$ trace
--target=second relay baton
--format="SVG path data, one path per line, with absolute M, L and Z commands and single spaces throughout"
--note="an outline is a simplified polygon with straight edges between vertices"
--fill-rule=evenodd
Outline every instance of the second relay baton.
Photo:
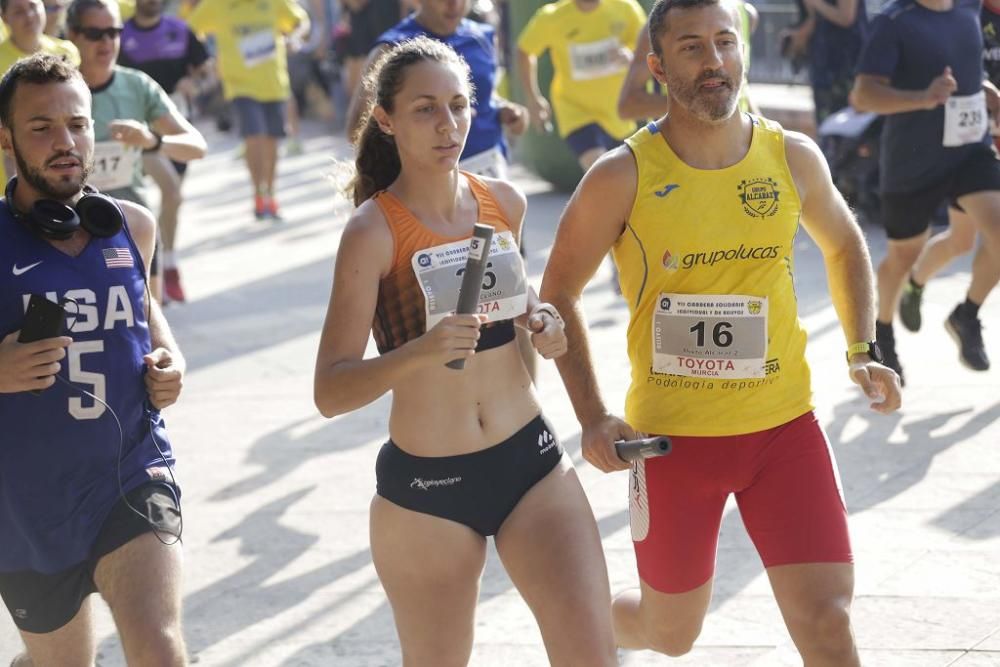
M 473 314 L 478 312 L 479 301 L 482 284 L 487 265 L 494 227 L 484 224 L 476 223 L 470 241 L 468 256 L 460 288 L 456 314 Z M 457 370 L 464 369 L 465 359 L 461 358 L 446 363 L 447 367 Z
M 616 453 L 620 459 L 627 462 L 665 455 L 669 454 L 672 446 L 670 438 L 665 435 L 641 439 L 615 442 Z

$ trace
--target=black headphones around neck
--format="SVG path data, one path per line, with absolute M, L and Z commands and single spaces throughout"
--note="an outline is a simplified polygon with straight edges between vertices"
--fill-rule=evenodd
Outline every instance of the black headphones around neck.
M 19 179 L 15 176 L 8 181 L 5 191 L 5 200 L 15 219 L 26 221 L 33 231 L 41 237 L 56 240 L 65 240 L 81 227 L 95 237 L 107 238 L 115 235 L 121 230 L 125 222 L 123 213 L 114 199 L 99 192 L 91 186 L 84 184 L 82 196 L 73 207 L 53 199 L 37 199 L 27 213 L 17 210 L 13 197 Z

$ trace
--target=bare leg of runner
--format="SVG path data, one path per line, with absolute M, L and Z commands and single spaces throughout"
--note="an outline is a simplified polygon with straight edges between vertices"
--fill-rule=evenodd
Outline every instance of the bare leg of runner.
M 92 626 L 91 598 L 87 598 L 83 603 L 80 610 L 70 623 L 51 633 L 40 634 L 20 632 L 31 660 L 25 663 L 19 655 L 20 663 L 16 662 L 17 667 L 92 667 L 96 650 L 96 640 Z
M 376 570 L 391 604 L 402 650 L 404 667 L 422 667 L 426 665 L 445 667 L 466 667 L 471 653 L 473 640 L 475 609 L 479 593 L 479 581 L 486 559 L 486 540 L 469 528 L 455 522 L 408 510 L 376 495 L 372 502 L 370 516 L 370 535 L 372 554 Z
M 182 551 L 180 543 L 169 545 L 162 544 L 155 533 L 145 533 L 100 559 L 94 573 L 94 579 L 99 591 L 109 606 L 120 635 L 128 665 L 155 665 L 182 667 L 188 663 L 181 629 L 181 591 Z
M 572 667 L 605 667 L 617 664 L 610 614 L 611 600 L 607 582 L 607 572 L 598 531 L 590 506 L 571 464 L 565 457 L 562 462 L 524 496 L 502 526 L 496 538 L 498 552 L 512 580 L 532 610 L 541 630 L 550 665 Z
M 712 582 L 710 581 L 695 589 L 679 594 L 660 593 L 640 581 L 641 589 L 631 589 L 616 595 L 613 604 L 614 627 L 617 645 L 627 649 L 651 649 L 672 657 L 678 657 L 689 652 L 700 633 L 712 597 Z

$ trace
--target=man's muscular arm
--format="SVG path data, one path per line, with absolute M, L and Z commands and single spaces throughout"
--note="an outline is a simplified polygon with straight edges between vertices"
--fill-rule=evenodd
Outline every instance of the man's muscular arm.
M 613 440 L 635 438 L 635 432 L 622 421 L 610 415 L 601 394 L 590 352 L 581 300 L 584 288 L 617 238 L 621 235 L 636 192 L 637 170 L 631 151 L 623 147 L 608 153 L 591 168 L 578 186 L 561 218 L 555 241 L 543 278 L 540 298 L 556 307 L 565 320 L 568 350 L 556 363 L 583 430 L 582 445 L 584 458 L 604 472 L 628 468 L 614 453 Z
M 863 234 L 842 197 L 833 185 L 826 161 L 819 149 L 808 137 L 790 131 L 786 136 L 786 154 L 802 204 L 802 224 L 819 247 L 824 257 L 831 296 L 848 344 L 873 340 L 875 320 L 874 282 L 871 261 Z M 892 370 L 874 362 L 866 355 L 857 355 L 851 360 L 850 375 L 852 380 L 860 386 L 869 398 L 884 397 L 884 401 L 872 403 L 873 409 L 886 414 L 900 407 L 899 379 Z

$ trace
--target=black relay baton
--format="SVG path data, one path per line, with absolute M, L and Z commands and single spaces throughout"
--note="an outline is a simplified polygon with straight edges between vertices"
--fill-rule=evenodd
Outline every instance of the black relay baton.
M 473 314 L 478 311 L 479 301 L 484 276 L 487 265 L 494 227 L 486 224 L 476 223 L 470 241 L 468 256 L 460 288 L 456 314 Z M 464 369 L 466 359 L 462 358 L 447 362 L 446 366 L 452 369 L 459 370 Z
M 615 448 L 617 456 L 624 461 L 628 462 L 666 455 L 670 453 L 672 446 L 670 438 L 666 436 L 657 436 L 648 438 L 615 442 Z

